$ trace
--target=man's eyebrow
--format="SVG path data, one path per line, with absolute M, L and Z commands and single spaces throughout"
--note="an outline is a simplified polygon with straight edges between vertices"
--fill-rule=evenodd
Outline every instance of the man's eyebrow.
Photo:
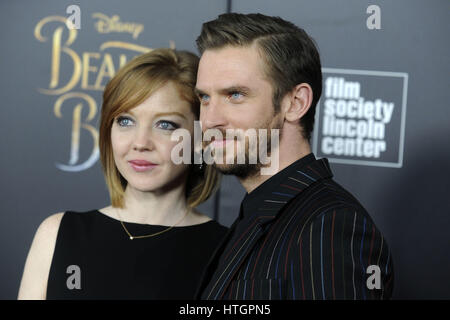
M 234 85 L 232 86 L 231 86 L 218 90 L 219 93 L 224 94 L 228 94 L 231 92 L 237 92 L 248 93 L 251 91 L 249 87 L 245 86 L 238 85 Z M 196 95 L 198 96 L 206 93 L 201 90 L 202 89 L 195 88 L 194 90 Z
M 199 96 L 203 94 L 204 94 L 206 93 L 201 90 L 197 88 L 195 88 L 194 91 L 197 96 Z
M 238 85 L 232 85 L 234 86 L 227 87 L 220 90 L 218 91 L 222 94 L 228 94 L 231 92 L 235 92 L 248 93 L 251 91 L 249 87 Z

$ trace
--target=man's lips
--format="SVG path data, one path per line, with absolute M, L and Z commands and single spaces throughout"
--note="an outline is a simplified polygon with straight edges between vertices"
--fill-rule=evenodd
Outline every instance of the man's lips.
M 233 139 L 220 139 L 218 140 L 213 140 L 210 144 L 211 146 L 215 148 L 220 147 L 224 147 L 227 143 L 232 142 L 235 140 Z

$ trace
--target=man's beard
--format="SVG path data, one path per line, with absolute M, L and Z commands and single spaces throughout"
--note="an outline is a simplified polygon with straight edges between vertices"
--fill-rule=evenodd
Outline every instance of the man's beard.
M 233 175 L 241 179 L 247 179 L 245 178 L 256 176 L 264 165 L 260 161 L 259 157 L 257 157 L 257 163 L 250 163 L 249 158 L 250 160 L 250 148 L 248 140 L 245 143 L 245 162 L 242 164 L 236 161 L 237 154 L 235 152 L 235 158 L 233 159 L 233 163 L 229 164 L 225 162 L 221 164 L 214 162 L 213 166 L 223 174 L 226 175 Z M 267 155 L 270 159 L 271 153 L 271 148 L 272 144 L 271 137 L 271 129 L 279 129 L 279 141 L 281 140 L 281 131 L 283 123 L 282 121 L 275 118 L 276 114 L 269 121 L 257 129 L 267 129 L 266 145 Z M 257 142 L 258 150 L 253 150 L 251 151 L 256 152 L 261 148 L 259 134 L 257 131 Z M 274 126 L 270 128 L 271 122 L 274 118 L 275 120 Z M 226 133 L 222 132 L 224 138 Z M 224 158 L 226 153 L 224 149 Z M 279 146 L 279 143 L 275 145 Z

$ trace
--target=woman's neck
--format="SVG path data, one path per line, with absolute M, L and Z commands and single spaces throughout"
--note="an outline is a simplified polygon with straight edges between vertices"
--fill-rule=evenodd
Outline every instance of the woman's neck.
M 124 208 L 117 208 L 109 207 L 104 210 L 107 213 L 112 214 L 114 218 L 127 222 L 143 224 L 162 225 L 170 226 L 176 224 L 185 214 L 188 209 L 186 201 L 184 188 L 176 188 L 169 191 L 159 193 L 147 192 L 142 192 L 131 187 L 127 187 L 124 194 Z

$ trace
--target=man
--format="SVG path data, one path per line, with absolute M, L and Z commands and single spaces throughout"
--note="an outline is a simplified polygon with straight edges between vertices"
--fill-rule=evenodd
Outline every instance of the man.
M 211 260 L 197 296 L 203 299 L 389 299 L 393 286 L 393 265 L 387 243 L 364 208 L 353 196 L 334 181 L 327 159 L 315 159 L 309 143 L 314 122 L 315 108 L 321 94 L 322 82 L 320 58 L 314 43 L 305 31 L 282 19 L 258 14 L 233 14 L 220 15 L 217 19 L 204 24 L 197 43 L 201 55 L 196 88 L 201 104 L 200 119 L 203 131 L 216 129 L 223 133 L 231 129 L 279 129 L 279 144 L 274 151 L 267 142 L 268 151 L 279 153 L 277 174 L 263 175 L 260 170 L 268 164 L 215 163 L 216 167 L 223 173 L 236 175 L 247 192 L 241 206 L 240 214 L 224 241 Z M 221 148 L 226 157 L 225 146 L 234 143 L 234 150 L 244 143 L 247 161 L 250 157 L 248 140 L 236 140 L 213 141 L 215 151 Z

